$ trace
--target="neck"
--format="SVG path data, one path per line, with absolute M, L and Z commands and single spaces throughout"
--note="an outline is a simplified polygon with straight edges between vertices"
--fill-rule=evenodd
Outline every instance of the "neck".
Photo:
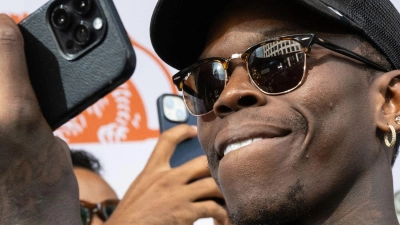
M 342 194 L 340 202 L 336 203 L 337 207 L 330 211 L 328 215 L 320 216 L 318 221 L 308 222 L 305 224 L 361 224 L 365 225 L 372 224 L 399 225 L 395 212 L 393 192 L 393 183 L 391 167 L 386 155 L 382 154 L 371 166 L 370 164 L 368 168 L 351 187 L 348 191 Z M 322 208 L 326 208 L 331 204 L 327 203 Z

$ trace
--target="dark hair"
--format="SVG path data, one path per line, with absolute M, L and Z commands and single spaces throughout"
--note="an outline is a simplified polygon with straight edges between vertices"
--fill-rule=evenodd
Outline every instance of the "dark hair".
M 71 149 L 70 153 L 73 166 L 76 167 L 80 167 L 85 168 L 94 172 L 98 174 L 100 172 L 101 168 L 101 166 L 99 160 L 94 156 L 88 152 L 83 150 L 73 150 Z

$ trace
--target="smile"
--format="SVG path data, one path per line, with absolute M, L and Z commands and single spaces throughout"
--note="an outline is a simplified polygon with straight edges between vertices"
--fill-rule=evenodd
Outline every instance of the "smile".
M 224 152 L 224 156 L 231 152 L 243 147 L 244 147 L 251 144 L 252 143 L 262 140 L 262 138 L 252 138 L 254 139 L 250 139 L 239 142 L 234 143 L 230 144 L 225 148 Z

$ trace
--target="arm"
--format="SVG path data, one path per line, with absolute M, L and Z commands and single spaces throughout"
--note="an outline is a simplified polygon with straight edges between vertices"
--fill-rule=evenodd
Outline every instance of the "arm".
M 175 148 L 178 143 L 197 134 L 196 129 L 187 125 L 180 125 L 166 131 L 161 135 L 149 160 L 143 171 L 131 185 L 116 210 L 106 224 L 108 225 L 127 224 L 136 224 L 157 225 L 161 224 L 170 225 L 191 225 L 199 218 L 213 217 L 218 224 L 223 224 L 227 219 L 227 213 L 224 208 L 212 200 L 196 201 L 200 199 L 209 199 L 214 197 L 223 198 L 214 180 L 210 177 L 210 173 L 207 166 L 207 161 L 205 156 L 199 157 L 177 168 L 170 168 L 169 161 Z M 190 183 L 188 182 L 198 177 L 206 177 Z
M 0 224 L 69 224 L 73 225 L 80 224 L 79 214 L 78 191 L 70 160 L 68 146 L 59 139 L 55 138 L 50 128 L 42 115 L 28 77 L 23 45 L 23 40 L 18 27 L 13 20 L 4 14 L 0 14 L 0 78 L 1 82 L 0 95 L 0 144 Z

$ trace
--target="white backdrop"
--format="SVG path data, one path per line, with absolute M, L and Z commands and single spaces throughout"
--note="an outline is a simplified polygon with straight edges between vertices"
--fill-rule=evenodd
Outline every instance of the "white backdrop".
M 156 98 L 163 93 L 177 92 L 172 86 L 169 77 L 176 71 L 160 62 L 155 55 L 151 46 L 149 35 L 149 29 L 151 14 L 157 0 L 147 0 L 143 1 L 131 0 L 114 0 L 115 3 L 126 29 L 131 37 L 137 57 L 137 68 L 131 80 L 71 122 L 56 131 L 56 135 L 64 138 L 70 145 L 74 149 L 80 148 L 89 151 L 99 158 L 104 169 L 102 174 L 121 198 L 128 187 L 144 166 L 156 142 L 158 135 L 158 120 L 156 106 Z M 18 21 L 41 6 L 47 0 L 0 0 L 0 12 L 11 15 Z M 393 169 L 395 191 L 400 191 L 400 160 L 398 160 Z M 198 225 L 212 224 L 211 219 L 201 219 L 194 224 Z M 396 7 L 400 9 L 400 0 L 392 0 Z M 106 118 L 108 114 L 113 115 Z M 128 109 L 122 106 L 129 106 Z

